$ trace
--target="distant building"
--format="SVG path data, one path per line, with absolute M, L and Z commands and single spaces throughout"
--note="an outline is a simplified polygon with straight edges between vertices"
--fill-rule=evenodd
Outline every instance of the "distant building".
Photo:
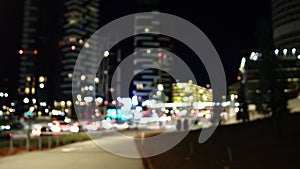
M 273 44 L 261 38 L 261 43 L 266 45 L 261 45 L 261 49 L 256 51 L 268 51 L 262 53 L 258 52 L 252 52 L 250 56 L 243 59 L 238 77 L 237 77 L 239 81 L 229 87 L 229 93 L 240 94 L 241 90 L 240 89 L 242 83 L 244 88 L 243 89 L 246 101 L 250 104 L 255 104 L 258 106 L 272 101 L 271 92 L 271 88 L 273 88 L 273 93 L 275 87 L 282 83 L 283 90 L 289 98 L 296 97 L 300 89 L 300 7 L 300 0 L 272 0 L 271 4 L 272 6 L 272 18 L 273 36 Z M 272 52 L 270 48 L 266 48 L 266 46 L 272 46 Z
M 237 77 L 239 81 L 236 83 L 244 84 L 244 88 L 245 100 L 248 104 L 256 104 L 258 107 L 259 105 L 271 102 L 271 88 L 281 83 L 284 91 L 289 99 L 297 96 L 300 89 L 300 59 L 293 57 L 279 57 L 275 58 L 272 62 L 263 57 L 255 59 L 242 59 L 246 62 L 240 67 L 240 72 Z M 229 93 L 234 94 L 240 94 L 240 89 L 241 85 L 233 84 L 229 89 Z M 282 90 L 279 87 L 278 90 Z
M 170 76 L 167 72 L 156 69 L 147 69 L 140 72 L 140 68 L 159 67 L 170 68 L 172 64 L 172 57 L 159 50 L 163 49 L 167 51 L 170 50 L 170 38 L 164 36 L 151 34 L 151 32 L 155 33 L 159 33 L 159 29 L 160 25 L 159 18 L 157 18 L 155 14 L 153 15 L 141 14 L 143 15 L 136 15 L 135 18 L 134 33 L 139 35 L 135 36 L 134 41 L 134 47 L 135 52 L 140 50 L 144 50 L 143 52 L 135 53 L 134 65 L 139 68 L 134 70 L 135 77 L 133 83 L 134 88 L 131 95 L 135 95 L 145 100 L 149 99 L 149 95 L 153 90 L 157 90 L 157 84 L 163 84 L 163 91 L 166 96 L 166 101 L 171 101 L 171 96 L 172 80 Z M 138 12 L 146 12 L 157 11 L 158 6 L 157 1 L 143 0 L 138 0 Z
M 279 48 L 281 54 L 285 48 L 289 51 L 286 53 L 291 54 L 293 48 L 300 49 L 300 10 L 299 5 L 300 7 L 300 1 L 298 0 L 272 0 L 272 10 L 273 32 L 273 36 L 275 48 Z
M 20 62 L 19 67 L 20 68 L 18 86 L 18 93 L 20 97 L 19 99 L 22 100 L 28 98 L 31 104 L 32 100 L 38 104 L 45 101 L 48 105 L 52 103 L 53 97 L 52 87 L 53 77 L 52 68 L 55 55 L 53 51 L 57 50 L 56 49 L 57 39 L 56 25 L 57 21 L 55 12 L 55 7 L 56 1 L 51 1 L 28 0 L 24 0 L 24 9 L 22 30 L 22 34 L 21 45 L 19 51 Z M 50 29 L 49 25 L 53 26 Z
M 89 48 L 89 55 L 97 55 L 98 49 L 95 47 L 98 42 L 96 39 L 91 39 L 87 41 L 93 33 L 94 34 L 99 28 L 99 0 L 66 0 L 64 4 L 64 12 L 63 37 L 59 44 L 61 47 L 63 53 L 63 57 L 61 61 L 61 66 L 60 79 L 57 79 L 60 81 L 59 90 L 59 96 L 56 98 L 62 101 L 72 100 L 72 82 L 73 74 L 75 63 L 82 48 Z M 84 68 L 88 67 L 88 65 L 94 62 L 95 57 L 91 57 L 87 56 L 82 66 Z M 86 90 L 90 90 L 91 88 L 87 82 L 82 91 L 77 91 L 78 93 L 82 92 L 86 92 Z M 81 75 L 79 80 L 84 81 L 90 79 L 85 75 Z
M 40 9 L 38 9 L 38 1 L 36 0 L 25 0 L 24 5 L 23 27 L 22 32 L 22 43 L 21 47 L 19 51 L 20 57 L 20 69 L 19 86 L 18 90 L 19 94 L 24 96 L 26 92 L 28 94 L 31 90 L 33 87 L 35 91 L 35 84 L 36 76 L 37 69 L 36 66 L 36 59 L 39 55 L 38 50 L 38 42 L 37 40 L 39 35 L 38 28 L 37 26 L 39 21 L 37 17 Z
M 190 82 L 173 83 L 172 88 L 172 99 L 174 103 L 185 103 L 204 102 L 211 102 L 213 101 L 212 96 L 212 89 L 203 87 L 196 84 L 193 84 L 192 81 L 188 81 Z

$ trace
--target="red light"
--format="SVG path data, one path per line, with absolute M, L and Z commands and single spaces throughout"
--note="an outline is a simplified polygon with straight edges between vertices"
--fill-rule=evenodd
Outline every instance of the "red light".
M 25 53 L 24 52 L 23 50 L 19 50 L 19 54 L 21 55 Z
M 108 101 L 106 101 L 108 100 L 104 101 L 104 105 L 108 105 Z
M 252 79 L 253 77 L 252 73 L 251 75 L 250 73 L 247 77 L 248 79 Z
M 71 46 L 71 50 L 76 50 L 76 46 L 72 45 L 74 46 Z
M 9 137 L 12 138 L 13 137 L 12 133 L 9 133 Z
M 163 54 L 162 53 L 158 53 L 158 57 L 161 58 L 163 57 Z

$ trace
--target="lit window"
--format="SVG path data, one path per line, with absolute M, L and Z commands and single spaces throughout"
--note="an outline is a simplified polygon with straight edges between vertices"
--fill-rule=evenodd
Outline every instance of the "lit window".
M 73 77 L 72 73 L 68 73 L 68 78 L 72 78 Z
M 45 77 L 41 76 L 40 75 L 39 80 L 40 83 L 45 82 Z
M 71 19 L 70 21 L 69 19 L 69 24 L 76 24 L 77 22 L 77 20 L 75 19 Z
M 76 37 L 70 37 L 69 40 L 71 42 L 75 42 L 77 40 Z
M 27 76 L 26 79 L 27 82 L 30 82 L 31 81 L 31 77 Z
M 26 93 L 24 94 L 29 94 L 30 90 L 28 87 L 26 87 L 24 92 Z
M 38 54 L 38 50 L 34 50 L 33 52 L 35 56 L 36 55 Z
M 137 85 L 136 83 L 136 89 L 143 89 L 143 84 L 142 83 L 138 83 Z
M 25 53 L 24 52 L 23 50 L 19 50 L 19 54 L 21 55 Z
M 35 88 L 32 88 L 31 90 L 31 94 L 35 94 Z
M 71 50 L 76 50 L 76 46 L 72 45 L 74 46 L 71 46 Z

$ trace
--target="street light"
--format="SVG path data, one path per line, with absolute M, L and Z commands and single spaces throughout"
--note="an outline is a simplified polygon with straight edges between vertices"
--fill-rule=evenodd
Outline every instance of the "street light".
M 293 48 L 292 50 L 292 54 L 295 55 L 297 50 L 295 49 L 297 48 Z
M 108 57 L 110 53 L 108 52 L 110 51 L 105 51 L 104 53 L 104 57 Z
M 287 49 L 283 49 L 283 54 L 286 55 L 287 55 L 288 50 Z
M 275 52 L 275 54 L 277 57 L 279 53 L 279 49 L 275 49 L 274 54 Z

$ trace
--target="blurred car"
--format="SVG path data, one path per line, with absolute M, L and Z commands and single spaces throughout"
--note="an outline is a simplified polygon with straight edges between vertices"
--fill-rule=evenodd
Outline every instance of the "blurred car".
M 31 134 L 34 136 L 45 136 L 52 135 L 52 134 L 51 130 L 49 126 L 36 125 L 34 126 L 33 126 Z
M 31 134 L 34 136 L 40 136 L 41 132 L 41 130 L 42 126 L 38 124 L 32 126 Z
M 69 131 L 73 133 L 78 133 L 80 130 L 79 124 L 77 122 L 76 124 L 72 124 L 69 128 Z
M 67 123 L 63 121 L 51 121 L 53 122 L 48 124 L 48 125 L 50 128 L 52 132 L 66 132 L 70 131 L 70 125 L 71 127 L 70 123 Z
M 1 141 L 6 140 L 10 140 L 11 137 L 12 139 L 12 133 L 7 131 L 1 130 L 0 131 L 0 139 Z
M 63 121 L 58 121 L 61 129 L 61 131 L 65 132 L 70 130 L 70 125 L 71 127 L 70 123 L 67 123 Z
M 11 125 L 10 124 L 6 124 L 4 125 L 0 125 L 0 130 L 7 130 L 5 131 L 11 130 Z
M 41 134 L 39 135 L 44 136 L 48 136 L 53 135 L 53 134 L 49 126 L 42 126 L 41 130 Z

